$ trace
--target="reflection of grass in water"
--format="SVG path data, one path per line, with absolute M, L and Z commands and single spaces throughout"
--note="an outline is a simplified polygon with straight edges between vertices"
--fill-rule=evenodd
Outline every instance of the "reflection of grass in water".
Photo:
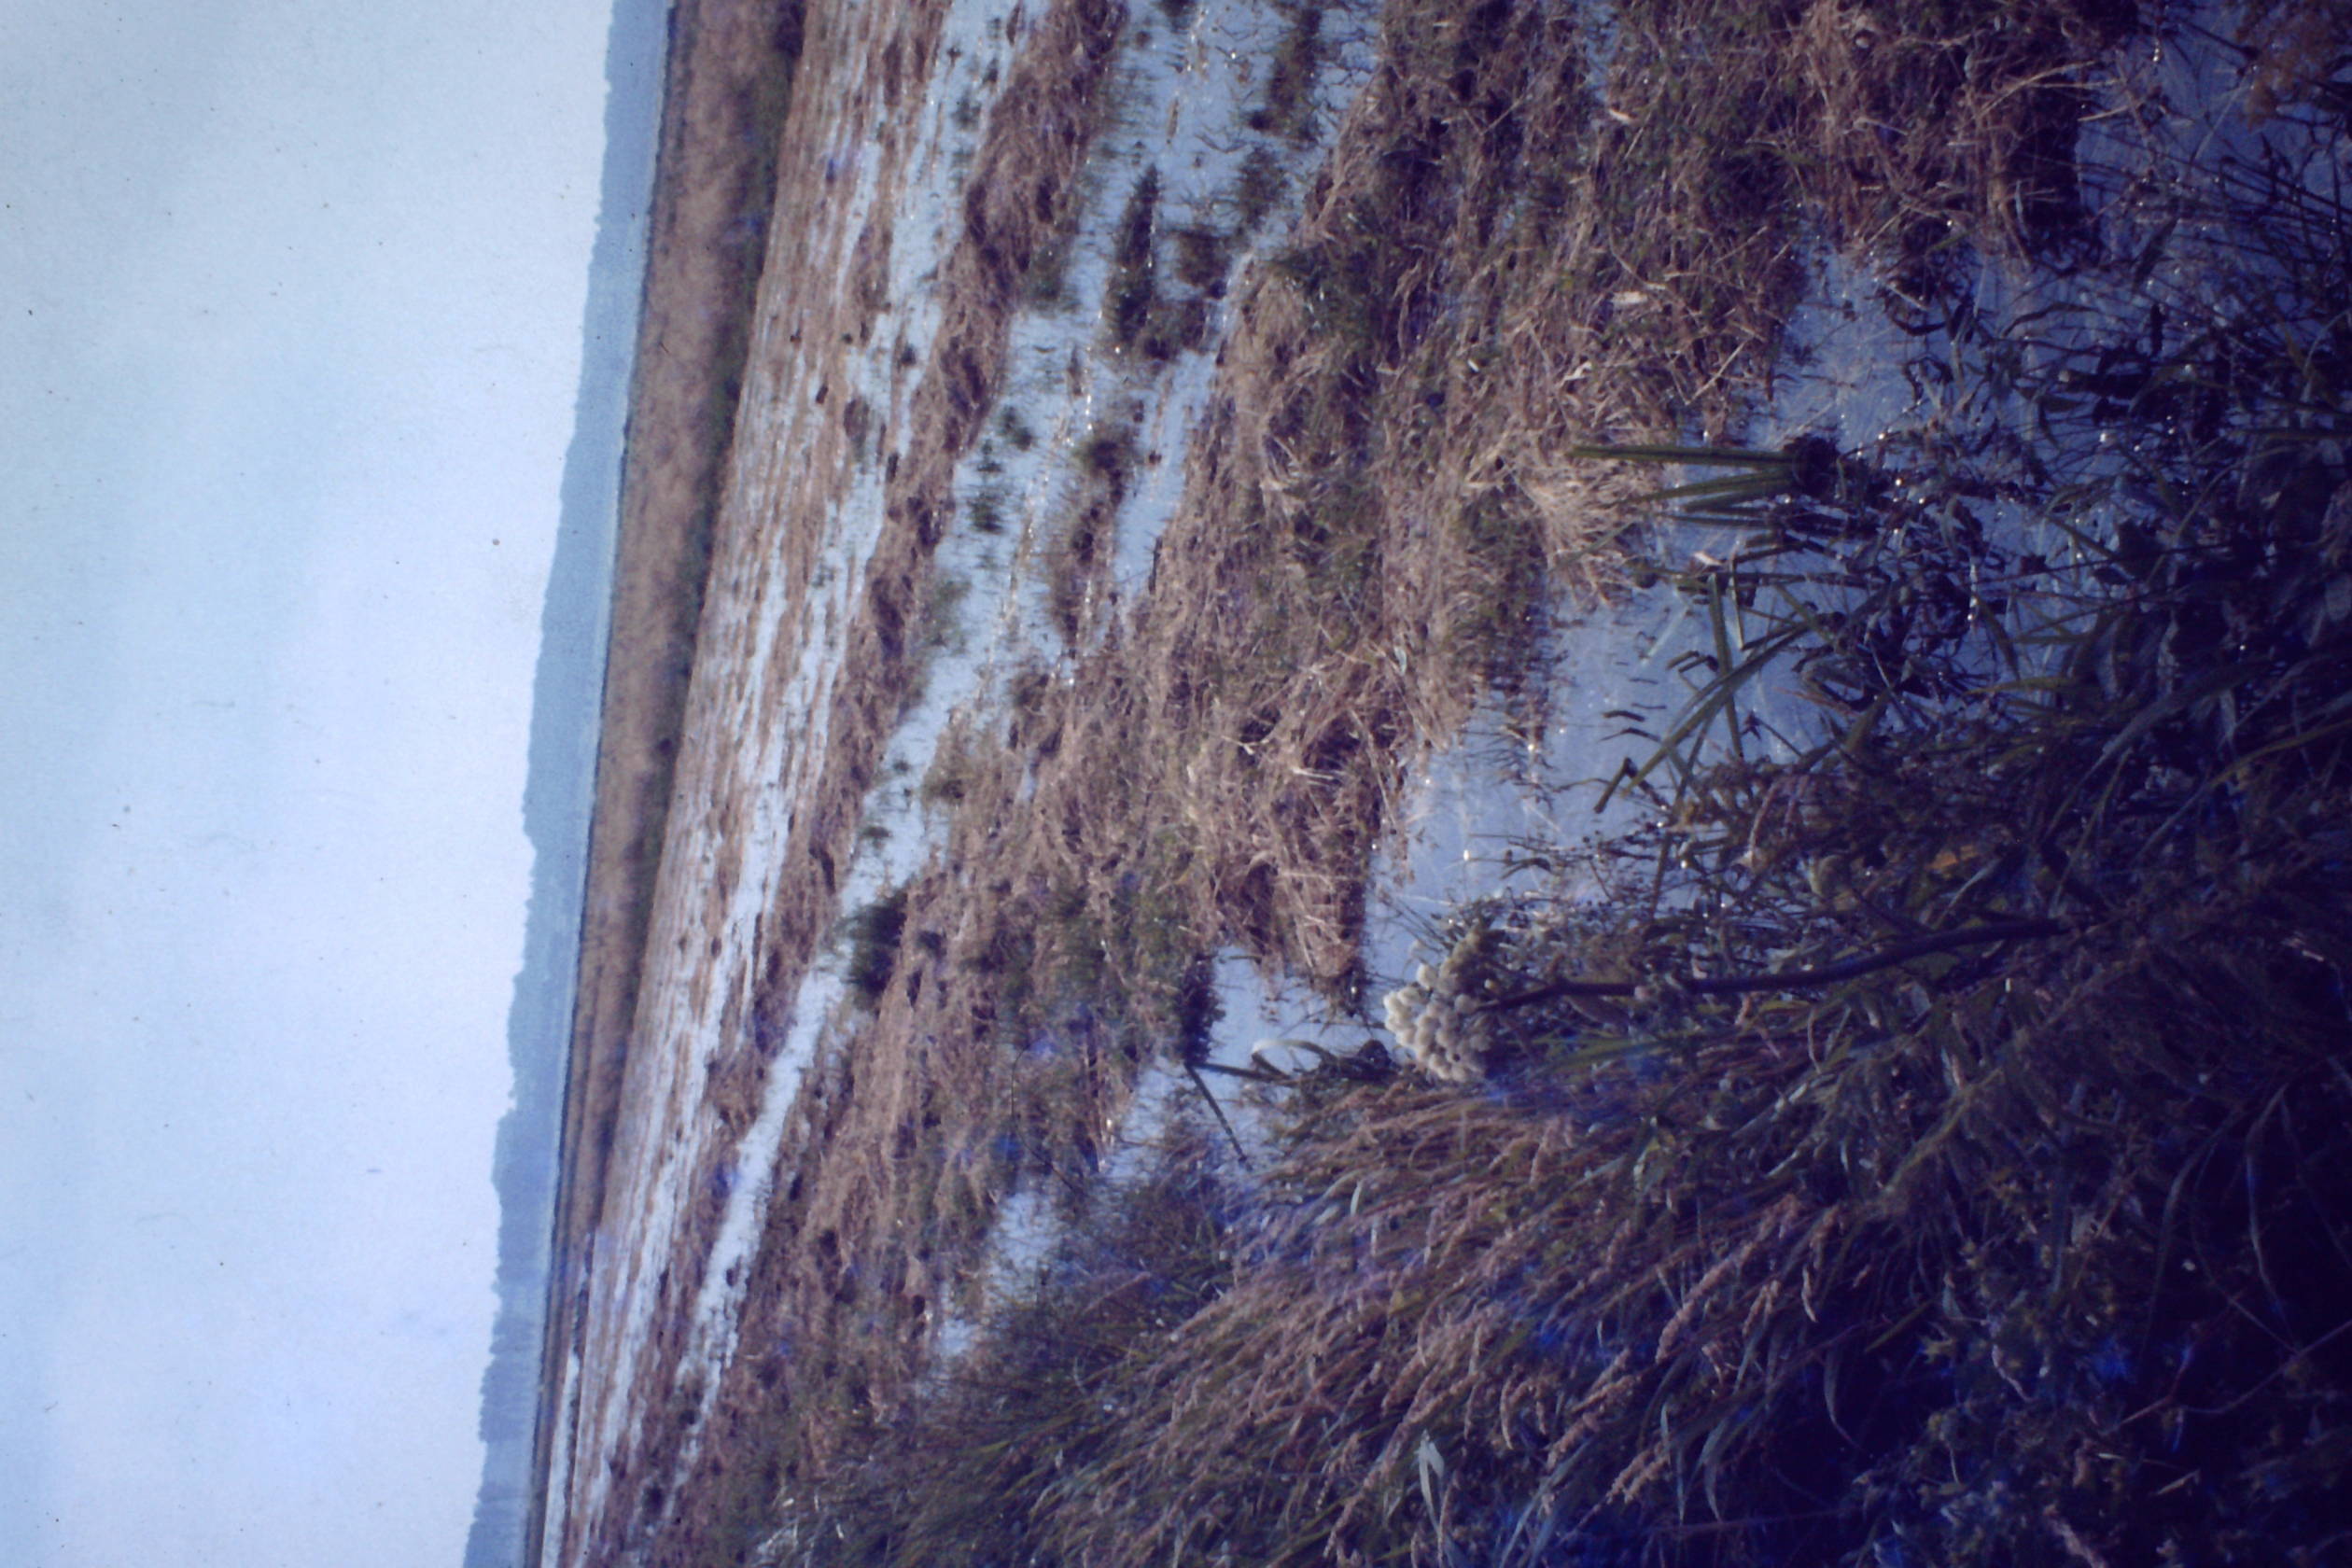
M 871 1560 L 1603 1562 L 2280 1561 L 2344 1540 L 2352 1234 L 2345 1044 L 2352 712 L 2352 483 L 2344 455 L 2352 377 L 2341 297 L 2352 222 L 2291 179 L 2237 173 L 2216 203 L 2273 315 L 2258 324 L 2169 297 L 2162 319 L 2086 316 L 2030 356 L 1981 321 L 1955 330 L 1946 416 L 1864 458 L 1811 437 L 1776 451 L 1585 445 L 1578 460 L 1690 463 L 1701 475 L 1642 498 L 1711 528 L 1706 556 L 1663 575 L 1709 629 L 1679 707 L 1631 717 L 1654 740 L 1612 787 L 1645 803 L 1649 826 L 1603 845 L 1518 845 L 1522 885 L 1463 917 L 1486 966 L 1461 1014 L 1480 1020 L 1489 1075 L 1478 1090 L 1313 1081 L 1293 1091 L 1292 1153 L 1237 1227 L 1216 1203 L 1167 1204 L 1203 1227 L 1182 1247 L 1121 1250 L 1127 1218 L 1107 1209 L 1041 1292 L 987 1339 L 968 1381 L 841 1500 Z M 1906 140 L 1883 255 L 1929 310 L 1965 260 L 1922 239 L 1965 208 L 1971 177 Z M 1387 582 L 1355 553 L 1365 495 L 1319 469 L 1298 485 L 1278 558 L 1340 604 Z M 1339 341 L 1392 333 L 1378 255 L 1315 252 L 1291 276 Z M 1721 278 L 1679 288 L 1680 326 L 1626 304 L 1628 342 L 1725 324 Z M 1826 718 L 1817 734 L 1770 735 L 1748 700 L 1767 682 L 1797 685 Z M 1981 234 L 2032 255 L 2065 227 L 2025 202 Z M 2068 188 L 2030 131 L 2014 128 L 2002 175 Z M 1309 452 L 1315 417 L 1345 435 L 1347 410 L 1298 403 L 1275 436 Z M 1080 897 L 1066 945 L 1099 964 L 1111 927 Z M 1265 754 L 1286 721 L 1279 707 L 1237 716 L 1233 744 Z M 1878 53 L 1931 62 L 1949 35 L 1874 40 Z M 1964 91 L 1939 123 L 1996 123 Z M 2001 408 L 2033 409 L 2023 448 Z M 1499 548 L 1506 510 L 1470 532 Z M 1202 1148 L 1169 1169 L 1206 1181 Z
M 1261 146 L 1252 147 L 1244 156 L 1237 175 L 1235 200 L 1239 230 L 1245 233 L 1253 232 L 1281 200 L 1288 182 L 1273 151 Z
M 1208 298 L 1218 298 L 1224 294 L 1233 244 L 1232 237 L 1209 225 L 1194 224 L 1178 229 L 1173 235 L 1175 250 L 1174 271 L 1179 282 Z
M 1156 167 L 1150 167 L 1141 175 L 1113 231 L 1112 271 L 1103 303 L 1103 315 L 1115 345 L 1129 347 L 1142 331 L 1157 300 L 1155 235 L 1162 180 Z
M 966 519 L 975 530 L 985 534 L 997 534 L 1002 532 L 1005 525 L 1005 497 L 1001 491 L 992 487 L 976 490 L 965 502 Z
M 1028 452 L 1034 444 L 1036 436 L 1019 409 L 1008 402 L 1001 410 L 998 416 L 998 427 L 1007 442 L 1016 452 Z
M 1041 238 L 1021 278 L 1022 298 L 1033 308 L 1048 311 L 1067 310 L 1073 302 L 1068 278 L 1071 249 L 1070 235 L 1057 231 Z
M 942 574 L 934 579 L 927 600 L 922 624 L 922 648 L 926 655 L 961 651 L 966 642 L 961 619 L 963 606 L 972 586 L 967 579 Z
M 1077 445 L 1076 482 L 1047 531 L 1041 555 L 1050 617 L 1066 644 L 1076 646 L 1099 607 L 1097 596 L 1113 559 L 1119 509 L 1126 497 L 1139 456 L 1133 427 L 1123 422 L 1106 422 L 1094 427 Z
M 1079 454 L 1084 470 L 1115 496 L 1123 496 L 1137 457 L 1133 428 L 1123 423 L 1110 423 L 1095 427 L 1080 443 Z
M 1262 133 L 1284 135 L 1303 143 L 1313 136 L 1310 91 L 1314 81 L 1322 42 L 1323 4 L 1308 3 L 1293 7 L 1290 22 L 1268 64 L 1261 102 L 1244 118 L 1249 129 Z

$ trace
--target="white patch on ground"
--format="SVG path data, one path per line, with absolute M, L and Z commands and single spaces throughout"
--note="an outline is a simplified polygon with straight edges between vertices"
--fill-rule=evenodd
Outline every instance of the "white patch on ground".
M 940 1366 L 961 1358 L 976 1340 L 981 1323 L 992 1310 L 1017 1297 L 1033 1283 L 1062 1233 L 1040 1183 L 1030 1182 L 1001 1200 L 972 1295 L 977 1306 L 977 1318 L 955 1311 L 945 1316 L 933 1338 L 934 1364 Z
M 1351 1057 L 1368 1043 L 1385 1044 L 1385 1035 L 1363 1020 L 1339 1014 L 1296 977 L 1265 972 L 1243 952 L 1229 948 L 1216 954 L 1212 977 L 1218 1015 L 1211 1029 L 1208 1062 L 1239 1071 L 1306 1073 L 1325 1066 L 1327 1057 Z M 1227 1073 L 1205 1072 L 1202 1081 L 1253 1168 L 1262 1166 L 1272 1154 L 1268 1095 L 1283 1092 Z M 1187 1077 L 1175 1078 L 1180 1092 L 1197 1099 L 1199 1091 Z
M 668 1129 L 661 1148 L 614 1164 L 607 1212 L 634 1219 L 627 1257 L 611 1231 L 598 1234 L 591 1280 L 592 1357 L 608 1370 L 597 1397 L 563 1433 L 567 1463 L 550 1470 L 549 1541 L 562 1541 L 566 1515 L 595 1521 L 605 1516 L 609 1465 L 645 1414 L 627 1394 L 650 1339 L 664 1269 L 700 1265 L 701 1281 L 681 1376 L 702 1375 L 706 1414 L 740 1309 L 740 1285 L 763 1212 L 763 1192 L 789 1108 L 831 1001 L 795 1014 L 787 1043 L 769 1068 L 763 1108 L 735 1156 L 717 1247 L 704 1260 L 678 1257 L 678 1226 L 692 1209 L 705 1151 L 729 1135 L 707 1103 L 716 1043 L 747 1029 L 763 913 L 774 903 L 798 802 L 825 755 L 825 724 L 839 670 L 840 633 L 851 621 L 884 521 L 879 455 L 867 453 L 842 504 L 829 514 L 809 581 L 786 581 L 774 552 L 736 563 L 710 587 L 705 645 L 745 651 L 724 657 L 728 692 L 699 694 L 693 711 L 742 741 L 717 763 L 761 781 L 746 825 L 673 819 L 665 860 L 715 875 L 731 857 L 738 869 L 715 955 L 691 969 L 704 976 L 736 976 L 733 986 L 675 984 L 641 999 L 632 1085 L 645 1127 Z M 902 343 L 920 359 L 937 328 L 937 301 L 918 281 L 934 273 L 959 231 L 952 219 L 973 137 L 952 108 L 1004 54 L 997 0 L 961 0 L 948 10 L 921 125 L 897 175 L 903 201 L 894 217 L 890 301 L 875 320 L 849 386 L 826 388 L 832 411 L 861 394 L 894 434 L 903 428 L 892 386 Z M 758 515 L 789 483 L 818 373 L 807 366 L 822 345 L 800 343 L 791 319 L 763 318 L 751 362 L 786 364 L 776 397 L 744 399 L 728 503 L 737 515 Z M 834 203 L 827 215 L 851 241 L 863 231 L 887 172 L 874 147 L 846 138 L 828 157 Z M 706 941 L 673 904 L 649 946 Z M 853 243 L 837 249 L 842 277 L 856 263 Z M 845 106 L 833 119 L 848 138 L 858 119 Z M 796 603 L 802 604 L 797 640 L 784 637 Z M 780 702 L 771 697 L 773 672 L 786 672 Z M 698 1432 L 685 1443 L 680 1465 L 693 1463 Z M 837 91 L 854 70 L 821 84 Z M 697 798 L 681 777 L 679 799 Z
M 1225 226 L 1241 160 L 1254 144 L 1276 153 L 1294 194 L 1268 212 L 1258 234 L 1282 233 L 1321 142 L 1249 138 L 1242 130 L 1259 64 L 1279 42 L 1286 21 L 1264 0 L 1205 0 L 1177 33 L 1141 9 L 1121 47 L 1114 124 L 1094 149 L 1059 308 L 1025 310 L 1012 329 L 1004 402 L 1034 436 L 1023 451 L 992 414 L 988 439 L 959 467 L 959 513 L 934 557 L 939 583 L 928 678 L 887 749 L 839 893 L 843 911 L 864 908 L 916 874 L 943 847 L 945 824 L 925 816 L 919 788 L 942 735 L 958 712 L 1000 704 L 1019 671 L 1061 658 L 1040 568 L 1054 525 L 1081 487 L 1085 439 L 1112 421 L 1133 430 L 1138 459 L 1117 522 L 1111 592 L 1136 592 L 1181 490 L 1185 447 L 1210 396 L 1214 342 L 1159 365 L 1113 345 L 1103 320 L 1117 221 L 1145 168 L 1160 172 L 1159 268 L 1163 296 L 1179 292 L 1167 235 L 1194 221 Z M 823 527 L 819 565 L 806 584 L 779 581 L 773 561 L 751 564 L 760 580 L 714 581 L 711 602 L 749 621 L 706 627 L 705 636 L 750 641 L 746 666 L 725 661 L 741 697 L 725 721 L 744 739 L 750 777 L 766 780 L 741 837 L 737 877 L 709 975 L 737 976 L 736 988 L 672 987 L 639 1015 L 643 1039 L 713 1042 L 749 1027 L 761 915 L 773 902 L 794 811 L 822 758 L 844 630 L 852 622 L 882 527 L 885 456 L 906 452 L 907 355 L 921 363 L 940 324 L 934 280 L 960 231 L 960 193 L 978 134 L 1012 63 L 997 3 L 965 0 L 948 13 L 892 226 L 889 297 L 846 385 L 826 388 L 833 410 L 862 396 L 881 434 Z M 699 1265 L 699 1287 L 679 1379 L 699 1386 L 707 1418 L 731 1357 L 789 1111 L 810 1062 L 843 1020 L 841 955 L 830 955 L 804 975 L 783 1043 L 768 1064 L 760 1113 L 733 1153 L 718 1239 L 706 1259 L 677 1257 L 678 1226 L 692 1210 L 705 1150 L 728 1135 L 706 1105 L 712 1049 L 668 1052 L 665 1081 L 646 1090 L 673 1106 L 668 1144 L 607 1197 L 610 1211 L 640 1217 L 634 1256 L 593 1281 L 603 1365 L 633 1367 L 650 1341 L 662 1268 Z M 802 413 L 784 398 L 813 398 L 814 371 L 782 377 L 783 399 L 747 399 L 736 441 L 738 506 L 782 490 Z M 1343 85 L 1369 71 L 1370 30 L 1337 7 L 1326 21 L 1315 119 L 1328 129 Z M 882 173 L 869 147 L 850 138 L 848 115 L 827 163 L 847 235 L 866 227 Z M 729 848 L 721 823 L 674 825 L 670 849 L 715 875 Z M 586 1454 L 617 1454 L 642 1412 L 609 1397 L 584 1435 Z M 1015 1267 L 1035 1244 L 1015 1196 L 1001 1248 Z M 791 320 L 765 320 L 753 355 L 793 358 Z M 605 1510 L 606 1465 L 593 1463 L 575 1505 L 593 1519 Z M 999 497 L 1002 532 L 974 527 L 970 506 L 982 494 Z M 753 710 L 772 668 L 791 671 L 783 701 Z M 699 1449 L 701 1421 L 681 1445 L 675 1477 L 688 1473 Z M 796 595 L 805 600 L 796 644 L 783 637 Z M 1229 278 L 1257 254 L 1246 242 L 1234 247 Z M 1160 1101 L 1140 1086 L 1129 1124 Z M 971 625 L 992 604 L 993 624 Z
M 1557 602 L 1546 661 L 1549 680 L 1541 734 L 1530 735 L 1493 703 L 1482 704 L 1460 735 L 1426 757 L 1407 782 L 1404 813 L 1372 870 L 1364 954 L 1375 995 L 1397 986 L 1445 949 L 1440 925 L 1465 903 L 1508 890 L 1527 866 L 1521 848 L 1568 847 L 1636 829 L 1652 810 L 1638 790 L 1621 788 L 1598 810 L 1606 781 L 1645 763 L 1706 672 L 1697 662 L 1717 652 L 1713 620 L 1692 596 L 1662 581 L 1599 608 Z M 1905 370 L 1917 345 L 1886 317 L 1868 275 L 1826 257 L 1813 296 L 1793 317 L 1771 402 L 1753 419 L 1744 445 L 1767 451 L 1808 431 L 1830 435 L 1845 450 L 1866 452 L 1921 411 Z M 1743 740 L 1754 756 L 1782 758 L 1822 735 L 1822 713 L 1796 693 L 1786 671 L 1771 671 L 1738 694 L 1739 713 L 1760 720 L 1764 730 Z M 1682 525 L 1657 529 L 1645 553 L 1661 568 L 1677 569 L 1730 549 L 1733 537 L 1721 529 Z M 1723 473 L 1668 465 L 1657 471 L 1660 488 Z
M 1605 780 L 1649 760 L 1659 735 L 1694 688 L 1676 662 L 1713 650 L 1713 627 L 1687 596 L 1662 586 L 1628 595 L 1620 603 L 1577 612 L 1563 607 L 1551 640 L 1552 682 L 1543 732 L 1530 737 L 1491 704 L 1482 705 L 1458 737 L 1429 754 L 1407 781 L 1402 817 L 1374 863 L 1366 911 L 1365 962 L 1375 994 L 1394 987 L 1442 949 L 1437 929 L 1462 903 L 1503 890 L 1515 869 L 1514 851 L 1524 845 L 1568 846 L 1637 827 L 1647 810 L 1639 791 L 1618 790 L 1605 811 L 1596 810 Z M 1799 698 L 1768 685 L 1745 693 L 1740 708 L 1787 733 L 1811 721 Z
M 931 1375 L 935 1379 L 946 1373 L 972 1350 L 987 1318 L 1030 1292 L 1070 1232 L 1049 1199 L 1050 1190 L 1043 1178 L 1033 1178 L 1001 1202 L 970 1296 L 976 1313 L 953 1312 L 945 1316 L 932 1334 Z M 1192 1091 L 1187 1081 L 1162 1064 L 1152 1064 L 1140 1076 L 1121 1119 L 1110 1136 L 1099 1176 L 1110 1186 L 1133 1181 L 1146 1174 L 1145 1158 L 1164 1144 Z

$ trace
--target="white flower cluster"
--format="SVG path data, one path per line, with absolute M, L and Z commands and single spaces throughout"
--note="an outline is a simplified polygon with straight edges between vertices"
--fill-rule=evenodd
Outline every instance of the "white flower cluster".
M 1490 932 L 1478 928 L 1458 941 L 1439 966 L 1420 965 L 1415 981 L 1389 993 L 1383 1001 L 1387 1027 L 1420 1069 L 1436 1078 L 1456 1084 L 1483 1080 L 1491 1042 L 1490 1028 L 1479 1011 L 1491 980 L 1482 973 Z

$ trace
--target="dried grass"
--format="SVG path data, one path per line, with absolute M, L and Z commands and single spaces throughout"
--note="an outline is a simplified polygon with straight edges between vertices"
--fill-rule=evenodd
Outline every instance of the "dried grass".
M 1640 475 L 1589 459 L 1593 444 L 1720 439 L 1768 379 L 1810 219 L 1926 296 L 1975 254 L 2023 268 L 2079 247 L 2071 137 L 2115 22 L 2064 5 L 1913 9 L 1644 3 L 1621 7 L 1605 75 L 1565 7 L 1397 0 L 1384 12 L 1382 54 L 1277 259 L 1231 286 L 1222 378 L 1147 592 L 1125 616 L 1071 610 L 1072 657 L 956 745 L 949 855 L 906 890 L 903 963 L 802 1104 L 747 1329 L 776 1340 L 731 1374 L 772 1426 L 768 1475 L 791 1519 L 831 1519 L 936 1561 L 1003 1486 L 1033 1492 L 1011 1547 L 1063 1561 L 1570 1561 L 1829 1560 L 1859 1540 L 1848 1484 L 1933 1512 L 1933 1463 L 1966 1470 L 1998 1435 L 1998 1388 L 2093 1415 L 2032 1435 L 2059 1485 L 1937 1538 L 1990 1551 L 2107 1549 L 2089 1505 L 2147 1477 L 2098 1470 L 2129 1414 L 2098 1403 L 2141 1383 L 2082 1373 L 2126 1310 L 2112 1290 L 2194 1225 L 2226 1230 L 2228 1172 L 2261 1169 L 2285 1123 L 2247 1106 L 2328 1093 L 2322 999 L 2288 931 L 2334 949 L 2319 860 L 2285 856 L 2150 946 L 2102 907 L 2079 940 L 1852 974 L 1829 996 L 1674 999 L 1675 1015 L 1571 998 L 1510 1015 L 1515 1066 L 1483 1097 L 1398 1085 L 1318 1098 L 1227 1288 L 1170 1338 L 1158 1322 L 1119 1342 L 1120 1291 L 1053 1403 L 967 1408 L 932 1429 L 913 1421 L 927 1326 L 1016 1182 L 1084 1193 L 1141 1060 L 1196 1034 L 1202 955 L 1232 943 L 1359 1002 L 1364 875 L 1407 764 L 1497 688 L 1540 707 L 1543 608 L 1562 584 L 1609 592 Z M 1865 743 L 1791 774 L 1722 763 L 1702 722 L 1654 775 L 1674 841 L 1642 845 L 1643 870 L 1746 858 L 1735 899 L 1703 921 L 1654 903 L 1614 922 L 1529 912 L 1519 935 L 1522 979 L 1829 958 L 1897 941 L 1927 922 L 2019 914 L 2014 880 L 1976 874 L 2042 851 L 2018 815 L 2024 777 L 2061 848 L 2024 879 L 2043 894 L 2079 885 L 2089 839 L 2078 761 L 2115 736 L 2073 708 L 2049 714 L 2015 771 L 1986 769 L 1992 721 L 1905 766 Z M 2227 1338 L 2212 1384 L 2177 1383 L 2165 1411 L 2278 1381 L 2331 1330 L 2302 1328 L 2266 1363 L 2231 1316 L 2255 1299 L 2241 1254 L 2135 1343 L 2138 1378 L 2181 1336 Z M 2224 1095 L 2201 1078 L 2245 996 L 2288 993 L 2294 1015 Z M 940 362 L 956 421 L 987 419 L 991 371 Z M 2061 1242 L 2081 1230 L 2099 1265 L 2029 1300 Z M 1842 644 L 1808 667 L 1834 696 L 1872 665 Z M 2077 1361 L 2010 1358 L 2021 1312 Z M 2141 1049 L 2118 1054 L 2103 1029 L 2133 1008 L 2159 1020 Z M 2083 647 L 2143 649 L 2163 631 L 2116 621 Z M 989 263 L 979 280 L 1013 299 L 1022 267 Z M 1906 1466 L 1855 1476 L 1855 1453 L 1899 1451 Z M 935 1480 L 895 1523 L 863 1513 Z M 2177 1202 L 2159 1189 L 2187 1160 L 2202 1172 Z M 2291 1187 L 2264 1223 L 2317 1211 Z
M 2352 780 L 2343 362 L 2311 348 L 2341 337 L 2342 210 L 2282 175 L 2235 193 L 2276 253 L 2248 263 L 2301 303 L 2233 334 L 2226 373 L 2191 320 L 2171 375 L 2093 341 L 2033 372 L 1989 343 L 1957 358 L 2044 412 L 2027 458 L 1952 429 L 1874 464 L 1792 445 L 1684 498 L 1746 531 L 1739 551 L 1682 584 L 1747 661 L 1715 668 L 1636 777 L 1657 824 L 1597 852 L 1526 846 L 1561 886 L 1471 915 L 1502 933 L 1497 1072 L 1477 1093 L 1399 1085 L 1300 1090 L 1292 1152 L 1230 1237 L 1233 1279 L 1187 1321 L 1114 1342 L 1039 1426 L 998 1428 L 988 1441 L 1020 1471 L 975 1470 L 936 1435 L 869 1461 L 931 1508 L 1015 1490 L 1025 1501 L 1005 1557 L 1060 1562 L 2322 1561 L 2349 1536 L 2331 1476 L 2350 1451 L 2352 1190 L 2346 1188 L 2345 789 Z M 1620 240 L 1592 276 L 1664 278 L 1684 345 L 1717 345 L 1711 373 L 1668 384 L 1645 356 L 1579 361 L 1614 402 L 1490 397 L 1547 339 L 1542 301 L 1491 363 L 1414 314 L 1448 264 L 1406 221 L 1430 195 L 1348 138 L 1404 100 L 1386 81 L 1359 107 L 1288 261 L 1239 293 L 1228 409 L 1205 433 L 1193 497 L 1131 628 L 1043 705 L 1052 740 L 1027 739 L 1073 913 L 1113 914 L 1098 872 L 1166 870 L 1197 937 L 1238 928 L 1289 962 L 1346 952 L 1348 867 L 1389 771 L 1493 673 L 1397 609 L 1472 600 L 1528 529 L 1528 456 L 1556 452 L 1561 494 L 1631 495 L 1636 472 L 1592 473 L 1590 444 L 1671 407 L 1680 427 L 1772 340 L 1686 277 L 1675 253 Z M 1965 221 L 1993 256 L 2029 265 L 2065 228 L 2017 197 L 2018 145 L 1995 138 L 1972 174 L 1911 167 L 1899 203 L 1846 189 L 1914 284 L 1940 287 L 1917 224 Z M 1798 673 L 1841 722 L 1829 742 L 1771 763 L 1741 750 L 1736 689 L 1762 663 Z M 1967 508 L 1994 494 L 2073 527 L 2083 559 L 2065 577 L 1990 545 Z M 1684 58 L 1771 61 L 1786 42 L 1733 28 L 1687 36 Z M 1948 120 L 1997 121 L 1976 79 L 1919 65 Z M 1170 834 L 1172 861 L 1142 863 L 1110 824 L 1132 809 Z M 1089 759 L 1142 735 L 1176 744 L 1117 783 Z M 2129 478 L 2079 462 L 2119 427 L 2142 442 Z M 1670 180 L 1680 222 L 1742 187 Z M 1334 193 L 1380 190 L 1390 248 Z M 2010 103 L 2056 88 L 1999 54 Z M 1060 777 L 1109 790 L 1106 805 L 1054 793 Z M 2050 13 L 2023 35 L 2069 38 L 2070 13 Z M 2187 375 L 2206 390 L 2194 410 L 2162 393 Z M 1435 406 L 1409 375 L 1447 377 Z

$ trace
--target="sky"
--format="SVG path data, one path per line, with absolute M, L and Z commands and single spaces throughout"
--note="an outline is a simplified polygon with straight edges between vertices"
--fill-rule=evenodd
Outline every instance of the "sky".
M 324 0 L 0 0 L 10 44 L 0 72 L 0 1562 L 53 1568 L 456 1563 L 482 1472 L 476 1401 L 488 1350 L 498 1219 L 489 1161 L 511 1085 L 505 1033 L 533 864 L 521 817 L 534 663 L 573 412 L 603 146 L 605 7 L 548 0 L 358 7 Z

